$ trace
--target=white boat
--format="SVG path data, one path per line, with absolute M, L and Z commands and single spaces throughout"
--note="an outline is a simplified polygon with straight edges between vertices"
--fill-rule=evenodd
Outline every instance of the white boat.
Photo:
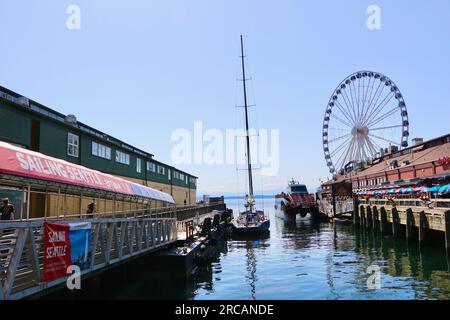
M 242 34 L 240 38 L 241 44 L 241 55 L 243 83 L 245 120 L 246 128 L 246 145 L 247 159 L 248 181 L 248 195 L 246 196 L 245 211 L 241 212 L 237 217 L 232 220 L 232 233 L 244 235 L 256 234 L 268 231 L 270 226 L 270 219 L 264 214 L 263 210 L 257 210 L 255 207 L 255 200 L 253 192 L 253 185 L 252 170 L 250 148 L 248 113 L 248 108 L 246 92 L 246 82 L 244 58 L 243 41 Z

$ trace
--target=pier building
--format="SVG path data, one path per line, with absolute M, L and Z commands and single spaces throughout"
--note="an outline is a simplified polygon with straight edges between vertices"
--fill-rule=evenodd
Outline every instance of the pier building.
M 0 129 L 0 140 L 8 143 L 66 161 L 81 166 L 99 171 L 170 194 L 178 205 L 196 205 L 196 193 L 197 177 L 156 159 L 153 154 L 136 147 L 77 120 L 74 115 L 65 115 L 8 89 L 0 86 L 0 118 L 2 122 Z M 45 215 L 43 211 L 54 203 L 54 199 L 46 200 L 44 195 L 35 194 L 32 202 L 34 206 L 32 213 L 37 217 Z M 77 212 L 79 204 L 74 202 L 69 205 L 68 211 Z M 10 196 L 14 198 L 14 193 Z

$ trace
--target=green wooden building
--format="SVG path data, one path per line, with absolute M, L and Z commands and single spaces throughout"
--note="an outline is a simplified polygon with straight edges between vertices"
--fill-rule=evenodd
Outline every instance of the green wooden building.
M 73 115 L 64 115 L 1 86 L 0 87 L 0 140 L 90 168 L 125 178 L 154 188 L 172 195 L 178 204 L 195 204 L 197 177 L 154 159 L 154 155 L 135 147 L 109 135 L 78 121 Z

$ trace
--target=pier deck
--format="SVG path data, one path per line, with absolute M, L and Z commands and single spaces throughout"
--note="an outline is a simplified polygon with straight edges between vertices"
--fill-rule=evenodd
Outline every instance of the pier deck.
M 358 205 L 354 205 L 353 222 L 367 228 L 378 229 L 383 233 L 390 233 L 396 236 L 399 234 L 399 226 L 404 226 L 406 238 L 409 239 L 413 238 L 413 234 L 416 234 L 420 244 L 425 240 L 427 231 L 432 231 L 443 232 L 445 236 L 445 245 L 448 253 L 450 250 L 450 199 L 434 199 L 427 203 L 417 199 L 398 199 L 391 201 L 384 199 L 373 199 L 362 200 Z

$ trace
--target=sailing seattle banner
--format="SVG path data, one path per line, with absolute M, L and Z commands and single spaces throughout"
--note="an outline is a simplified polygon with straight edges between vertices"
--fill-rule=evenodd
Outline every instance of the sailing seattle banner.
M 43 281 L 47 282 L 55 280 L 59 278 L 67 276 L 67 268 L 72 265 L 77 265 L 82 270 L 89 268 L 91 261 L 91 222 L 71 223 L 54 223 L 44 222 L 44 262 Z
M 71 265 L 69 231 L 69 225 L 61 223 L 52 223 L 44 222 L 44 251 L 43 274 L 42 278 L 44 282 L 47 282 L 66 276 L 67 268 Z
M 47 156 L 43 154 L 14 146 L 10 144 L 0 141 L 0 172 L 2 173 L 43 180 L 80 186 L 89 188 L 98 189 L 129 195 L 140 196 L 172 203 L 174 203 L 173 199 L 170 195 L 157 190 L 110 175 L 59 159 Z

